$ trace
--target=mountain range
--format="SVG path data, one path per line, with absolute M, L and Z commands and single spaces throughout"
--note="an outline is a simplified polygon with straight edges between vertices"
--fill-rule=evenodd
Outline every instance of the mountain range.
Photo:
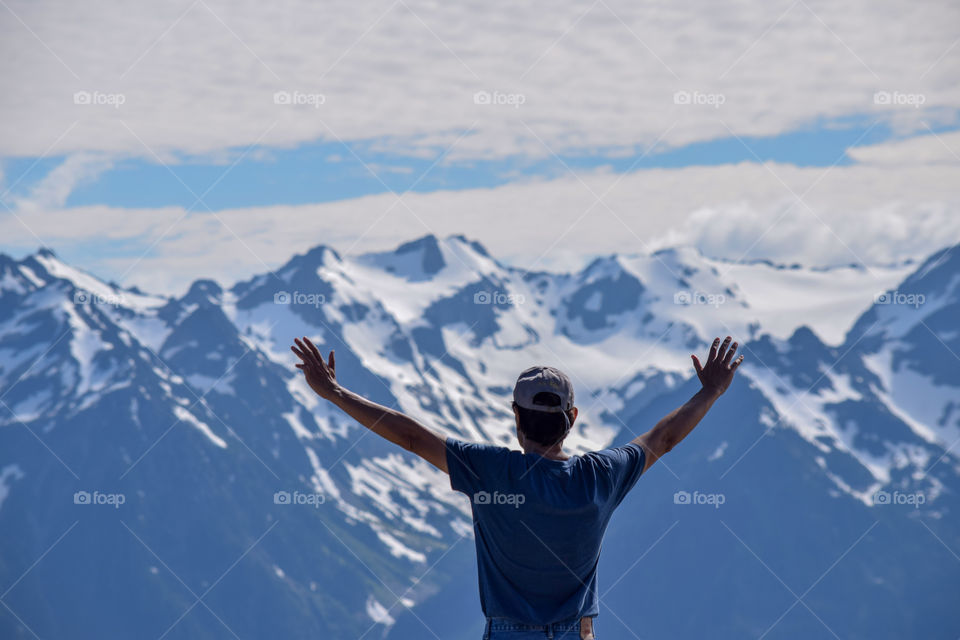
M 645 254 L 604 256 L 571 273 L 526 270 L 504 264 L 470 238 L 426 236 L 387 251 L 347 257 L 321 245 L 271 271 L 234 284 L 200 278 L 181 296 L 165 297 L 104 281 L 64 262 L 46 248 L 19 260 L 0 254 L 0 636 L 6 638 L 478 638 L 482 632 L 469 503 L 437 469 L 370 433 L 309 391 L 288 348 L 296 336 L 310 336 L 322 350 L 336 349 L 338 378 L 348 389 L 410 414 L 448 436 L 517 448 L 509 397 L 518 372 L 534 363 L 555 365 L 573 378 L 580 414 L 567 446 L 573 454 L 623 443 L 684 402 L 699 387 L 688 356 L 704 353 L 715 335 L 734 335 L 747 357 L 733 385 L 693 434 L 642 478 L 610 522 L 600 562 L 600 638 L 956 638 L 960 633 L 960 501 L 960 246 L 947 247 L 916 263 L 825 268 L 712 259 L 687 246 Z

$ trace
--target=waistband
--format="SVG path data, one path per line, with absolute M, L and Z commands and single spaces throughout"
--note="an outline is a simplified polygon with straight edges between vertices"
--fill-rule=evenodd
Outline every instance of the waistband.
M 572 631 L 579 632 L 581 628 L 581 620 L 592 629 L 592 618 L 587 616 L 576 616 L 576 617 L 563 621 L 540 625 L 529 624 L 520 622 L 507 618 L 487 618 L 485 638 L 491 631 L 537 631 L 546 633 L 548 638 L 558 632 L 568 632 Z

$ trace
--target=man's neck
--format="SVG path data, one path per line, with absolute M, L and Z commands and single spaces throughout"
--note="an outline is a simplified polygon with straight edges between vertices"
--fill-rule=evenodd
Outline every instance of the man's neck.
M 558 444 L 548 447 L 529 441 L 525 441 L 522 445 L 525 454 L 529 454 L 533 453 L 552 460 L 565 460 L 571 457 L 562 450 L 562 444 Z

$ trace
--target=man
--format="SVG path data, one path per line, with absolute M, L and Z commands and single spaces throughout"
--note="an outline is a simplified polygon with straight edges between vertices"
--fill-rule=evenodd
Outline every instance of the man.
M 561 447 L 578 414 L 569 377 L 552 367 L 532 367 L 522 372 L 515 385 L 513 406 L 517 436 L 522 452 L 490 445 L 467 443 L 435 433 L 410 417 L 362 398 L 341 386 L 336 380 L 333 350 L 325 363 L 317 347 L 305 337 L 290 349 L 303 361 L 297 365 L 316 394 L 330 401 L 375 433 L 414 453 L 450 475 L 451 487 L 472 497 L 481 604 L 487 620 L 484 639 L 511 638 L 594 638 L 593 618 L 598 615 L 597 570 L 601 540 L 610 517 L 642 473 L 689 434 L 731 382 L 743 356 L 733 359 L 738 346 L 729 336 L 722 342 L 716 337 L 703 366 L 695 355 L 690 356 L 702 387 L 687 403 L 660 420 L 653 428 L 623 446 L 570 457 Z

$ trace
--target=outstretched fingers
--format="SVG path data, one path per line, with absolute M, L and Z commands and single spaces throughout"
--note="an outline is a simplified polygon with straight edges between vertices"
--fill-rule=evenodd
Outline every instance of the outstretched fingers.
M 724 340 L 719 349 L 717 353 L 717 359 L 721 362 L 723 362 L 725 357 L 732 338 L 731 336 L 727 336 Z
M 744 360 L 744 356 L 742 353 L 729 367 L 731 371 L 736 370 L 743 361 Z
M 695 370 L 698 376 L 703 372 L 703 368 L 699 360 L 696 355 L 691 354 L 691 356 Z
M 317 359 L 311 350 L 303 344 L 300 339 L 295 338 L 294 341 L 298 348 L 291 347 L 291 350 L 299 357 L 300 357 L 304 364 L 308 366 L 317 366 Z
M 716 337 L 712 344 L 711 348 L 710 348 L 707 361 L 708 365 L 716 359 L 717 354 L 720 343 L 720 338 Z
M 735 353 L 738 347 L 738 342 L 733 342 L 726 354 L 723 360 L 723 364 L 728 367 L 732 361 Z
M 324 364 L 324 360 L 318 349 L 312 342 L 308 337 L 304 337 L 303 339 L 308 346 L 313 355 L 319 363 Z
M 295 346 L 291 345 L 290 350 L 298 357 L 306 363 L 307 357 L 304 352 L 299 349 Z M 297 342 L 296 338 L 294 342 Z

